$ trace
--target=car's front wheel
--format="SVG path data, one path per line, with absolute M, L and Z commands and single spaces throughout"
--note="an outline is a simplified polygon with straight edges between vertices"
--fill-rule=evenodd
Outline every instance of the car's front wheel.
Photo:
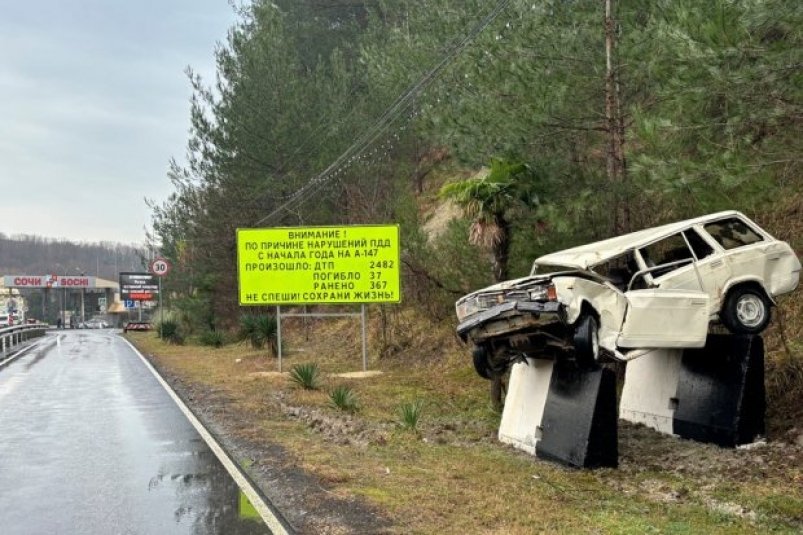
M 477 374 L 484 379 L 491 379 L 489 366 L 488 351 L 484 346 L 475 346 L 472 352 L 472 358 L 474 367 Z
M 724 325 L 732 332 L 736 334 L 760 334 L 768 325 L 771 318 L 771 303 L 762 290 L 747 286 L 734 289 L 727 298 L 721 314 L 721 319 Z
M 507 362 L 499 359 L 494 359 L 489 348 L 485 345 L 476 345 L 472 352 L 472 358 L 475 370 L 479 376 L 488 380 L 492 380 L 496 377 L 500 377 L 504 375 L 507 369 Z
M 599 326 L 596 318 L 590 314 L 585 314 L 576 324 L 573 340 L 575 348 L 575 353 L 578 364 L 585 367 L 593 367 L 598 363 L 600 356 L 599 333 Z

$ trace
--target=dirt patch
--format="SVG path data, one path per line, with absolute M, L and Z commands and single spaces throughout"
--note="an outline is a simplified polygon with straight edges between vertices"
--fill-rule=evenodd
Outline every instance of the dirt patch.
M 261 371 L 255 372 L 248 373 L 248 377 L 259 378 L 276 378 L 287 377 L 289 374 L 286 372 L 270 372 Z
M 385 373 L 381 371 L 363 371 L 361 372 L 350 372 L 335 374 L 331 375 L 334 377 L 350 379 L 359 379 L 376 377 L 380 376 Z

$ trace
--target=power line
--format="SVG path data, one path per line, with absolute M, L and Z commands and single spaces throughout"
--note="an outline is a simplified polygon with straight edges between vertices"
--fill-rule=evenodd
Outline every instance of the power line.
M 256 222 L 255 226 L 262 224 L 283 211 L 299 206 L 308 200 L 327 182 L 333 178 L 333 173 L 345 164 L 351 161 L 381 136 L 405 111 L 412 103 L 437 77 L 470 43 L 508 7 L 512 0 L 499 0 L 494 8 L 482 19 L 427 72 L 396 99 L 370 127 L 336 159 L 328 166 L 291 195 L 289 199 L 267 215 Z

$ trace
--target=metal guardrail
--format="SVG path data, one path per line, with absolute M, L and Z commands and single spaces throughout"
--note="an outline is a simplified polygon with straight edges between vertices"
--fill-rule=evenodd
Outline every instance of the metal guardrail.
M 36 324 L 27 324 L 0 328 L 0 355 L 2 355 L 15 346 L 30 339 L 39 337 L 44 335 L 49 325 L 41 323 Z

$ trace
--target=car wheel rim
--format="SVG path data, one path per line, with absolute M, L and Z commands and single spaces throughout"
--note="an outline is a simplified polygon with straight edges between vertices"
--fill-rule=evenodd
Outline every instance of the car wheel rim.
M 740 323 L 747 327 L 755 327 L 761 324 L 764 320 L 766 313 L 765 307 L 763 302 L 758 296 L 750 294 L 742 296 L 738 301 L 736 305 L 736 315 Z

